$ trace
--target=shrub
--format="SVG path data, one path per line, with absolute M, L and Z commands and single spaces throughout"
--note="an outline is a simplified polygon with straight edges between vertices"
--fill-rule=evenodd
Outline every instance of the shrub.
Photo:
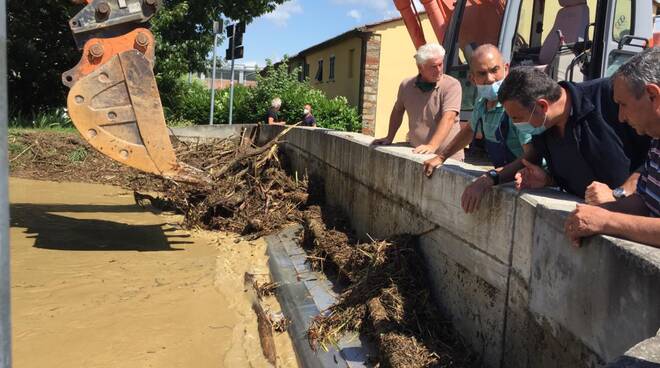
M 14 128 L 24 128 L 47 129 L 69 129 L 73 128 L 73 124 L 65 108 L 54 108 L 26 115 L 20 112 L 10 114 L 9 127 Z
M 361 121 L 356 109 L 350 105 L 345 97 L 327 98 L 322 91 L 312 88 L 307 81 L 301 82 L 297 80 L 298 68 L 289 73 L 286 61 L 276 66 L 269 63 L 264 76 L 257 77 L 257 86 L 251 88 L 236 84 L 234 91 L 233 122 L 238 124 L 243 123 L 265 122 L 265 116 L 273 98 L 280 97 L 283 102 L 279 117 L 289 123 L 295 123 L 301 120 L 303 116 L 302 112 L 304 105 L 308 103 L 312 105 L 319 126 L 336 130 L 351 131 L 359 131 L 361 127 Z M 173 108 L 167 112 L 168 120 L 191 121 L 197 124 L 205 124 L 208 119 L 210 100 L 210 91 L 205 86 L 198 82 L 189 83 L 184 79 L 180 79 L 173 94 L 168 97 Z M 214 121 L 219 124 L 224 124 L 228 123 L 230 89 L 216 90 Z

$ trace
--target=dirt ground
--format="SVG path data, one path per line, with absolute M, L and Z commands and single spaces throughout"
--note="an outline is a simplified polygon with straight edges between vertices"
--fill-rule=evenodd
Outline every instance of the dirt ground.
M 233 236 L 225 233 L 189 232 L 176 229 L 177 217 L 154 214 L 134 205 L 133 193 L 121 188 L 94 184 L 59 183 L 12 178 L 10 182 L 11 222 L 13 343 L 14 365 L 21 368 L 38 367 L 269 367 L 261 351 L 256 319 L 248 296 L 243 289 L 244 272 L 264 275 L 268 273 L 264 241 L 240 242 Z M 278 365 L 284 368 L 297 366 L 288 334 L 275 335 Z M 265 300 L 271 312 L 280 311 L 273 298 Z

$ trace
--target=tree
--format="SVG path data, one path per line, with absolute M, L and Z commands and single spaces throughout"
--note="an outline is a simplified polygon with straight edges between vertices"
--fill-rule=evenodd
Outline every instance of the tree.
M 8 0 L 8 64 L 10 107 L 12 114 L 34 112 L 38 110 L 61 106 L 65 103 L 67 90 L 61 83 L 61 73 L 75 66 L 82 55 L 74 45 L 67 21 L 76 14 L 81 7 L 66 0 L 48 0 L 32 1 Z M 168 89 L 174 88 L 176 79 L 188 71 L 201 71 L 206 69 L 207 56 L 212 49 L 212 23 L 221 16 L 249 23 L 254 18 L 271 11 L 287 0 L 162 0 L 163 6 L 151 22 L 157 41 L 155 70 L 162 94 L 168 96 Z M 165 98 L 163 102 L 167 107 L 169 101 Z

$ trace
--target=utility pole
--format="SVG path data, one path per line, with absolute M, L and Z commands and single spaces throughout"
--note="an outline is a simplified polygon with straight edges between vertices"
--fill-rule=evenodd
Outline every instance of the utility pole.
M 233 41 L 236 39 L 236 23 L 231 26 L 233 27 L 232 32 L 233 37 L 230 41 L 231 54 L 230 83 L 230 92 L 229 113 L 229 117 L 228 121 L 229 125 L 232 125 L 233 113 L 233 108 L 234 86 L 234 77 L 235 59 L 234 61 L 235 55 L 234 53 L 235 49 L 235 45 Z
M 0 0 L 0 368 L 11 368 L 12 363 L 11 348 L 10 291 L 10 283 L 9 222 L 8 186 L 8 153 L 7 149 L 8 139 L 8 110 L 7 77 L 7 58 L 6 47 L 7 41 L 6 18 L 6 0 Z
M 219 34 L 223 28 L 221 23 L 218 21 L 214 21 L 213 24 L 214 39 L 213 48 L 212 78 L 211 83 L 211 98 L 210 111 L 209 124 L 213 126 L 214 116 L 215 87 L 216 67 L 217 58 L 216 54 L 217 44 Z

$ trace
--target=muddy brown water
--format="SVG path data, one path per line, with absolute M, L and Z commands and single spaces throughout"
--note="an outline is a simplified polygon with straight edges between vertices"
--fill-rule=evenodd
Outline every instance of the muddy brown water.
M 176 230 L 177 217 L 153 213 L 134 205 L 133 194 L 121 188 L 93 184 L 61 183 L 10 178 L 13 353 L 15 367 L 123 367 L 270 367 L 261 352 L 256 320 L 249 298 L 243 289 L 244 272 L 265 276 L 268 272 L 265 242 L 261 241 L 237 243 L 231 234 Z M 297 366 L 288 334 L 276 334 L 277 365 L 284 368 Z M 265 303 L 268 310 L 275 312 L 281 310 L 272 296 Z

